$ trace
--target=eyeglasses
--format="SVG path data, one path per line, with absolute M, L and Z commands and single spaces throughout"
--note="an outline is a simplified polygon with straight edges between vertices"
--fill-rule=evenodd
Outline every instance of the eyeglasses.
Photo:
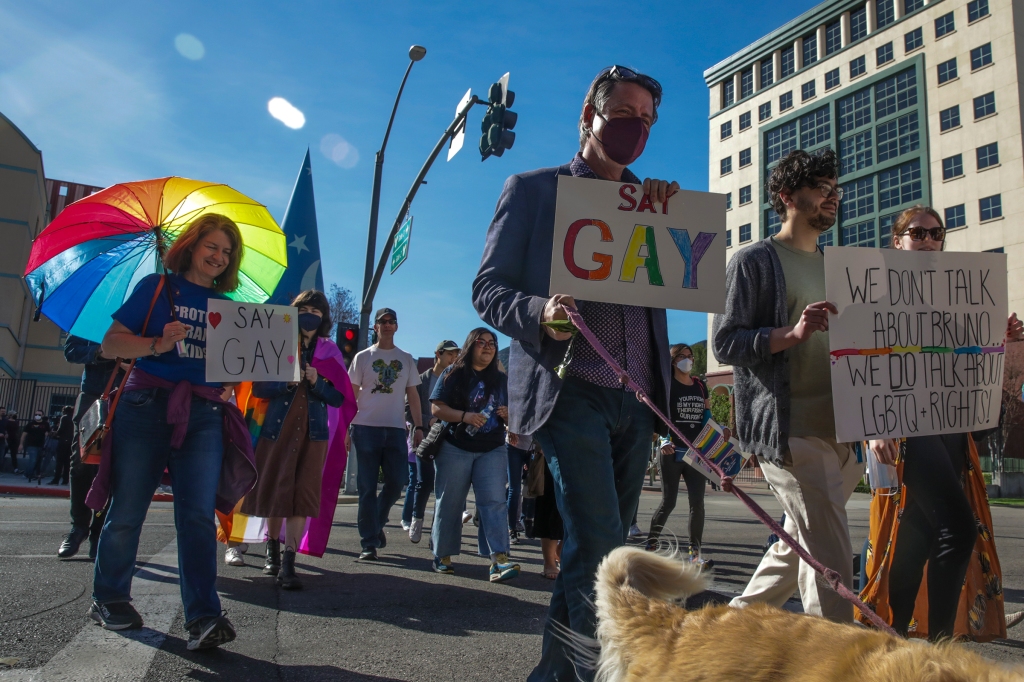
M 827 199 L 834 193 L 840 201 L 843 197 L 845 192 L 843 188 L 838 186 L 834 187 L 826 183 L 821 183 L 815 187 L 821 192 L 822 197 Z
M 387 325 L 391 326 L 393 325 L 397 325 L 397 320 L 393 318 L 384 318 L 377 321 L 377 324 L 382 325 Z
M 941 227 L 928 228 L 918 227 L 909 227 L 903 234 L 909 235 L 913 241 L 923 241 L 927 235 L 932 241 L 939 242 L 944 241 L 945 232 L 945 228 Z
M 657 95 L 653 98 L 659 103 L 662 95 L 662 87 L 660 83 L 649 76 L 637 72 L 627 67 L 616 65 L 604 69 L 598 74 L 597 79 L 605 77 L 615 81 L 632 82 L 640 84 Z
M 496 348 L 496 343 L 493 341 L 488 341 L 481 338 L 475 339 L 475 345 L 480 348 Z

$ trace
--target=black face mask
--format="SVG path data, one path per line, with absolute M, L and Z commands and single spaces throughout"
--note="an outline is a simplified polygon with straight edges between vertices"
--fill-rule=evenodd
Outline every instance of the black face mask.
M 322 322 L 322 317 L 317 315 L 314 313 L 300 313 L 298 317 L 298 323 L 301 330 L 309 332 L 316 331 L 320 326 Z

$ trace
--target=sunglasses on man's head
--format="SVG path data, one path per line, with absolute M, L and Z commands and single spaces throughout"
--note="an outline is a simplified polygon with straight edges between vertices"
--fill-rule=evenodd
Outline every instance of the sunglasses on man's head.
M 632 82 L 640 84 L 649 89 L 658 92 L 659 98 L 662 91 L 660 83 L 648 76 L 639 73 L 627 67 L 616 65 L 604 69 L 598 74 L 598 78 L 607 77 L 613 80 L 625 82 Z
M 918 227 L 910 227 L 903 234 L 909 235 L 913 241 L 923 241 L 927 235 L 932 241 L 939 242 L 944 241 L 945 228 L 941 227 L 928 228 Z

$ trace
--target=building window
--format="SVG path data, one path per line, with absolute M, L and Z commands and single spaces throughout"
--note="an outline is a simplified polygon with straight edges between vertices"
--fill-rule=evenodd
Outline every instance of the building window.
M 751 225 L 750 223 L 739 226 L 739 237 L 740 243 L 744 243 L 751 240 Z
M 734 83 L 732 78 L 723 82 L 722 93 L 722 104 L 723 108 L 730 106 L 734 103 Z
M 866 72 L 866 56 L 863 55 L 850 62 L 850 78 L 852 79 L 858 77 Z
M 815 97 L 815 81 L 810 81 L 803 84 L 801 89 L 802 93 L 802 101 L 805 101 L 814 97 Z
M 752 194 L 750 185 L 746 185 L 748 186 L 741 187 L 739 191 L 739 204 L 744 205 L 750 203 Z
M 731 192 L 727 192 L 729 193 L 726 193 L 726 210 L 731 210 L 732 206 L 732 196 Z
M 766 154 L 766 161 L 769 165 L 779 160 L 789 153 L 797 148 L 797 122 L 793 121 L 767 132 L 765 136 Z
M 893 46 L 892 41 L 881 46 L 876 49 L 876 66 L 880 66 L 893 60 L 894 59 L 893 52 Z
M 991 115 L 996 113 L 996 109 L 994 92 L 991 92 L 974 98 L 974 116 L 975 120 Z
M 740 99 L 744 99 L 752 95 L 754 90 L 753 70 L 752 67 L 741 72 L 741 88 Z
M 983 198 L 979 200 L 980 218 L 982 222 L 1002 217 L 1001 202 L 1001 195 L 995 195 Z
M 866 37 L 868 32 L 867 21 L 867 11 L 866 6 L 851 12 L 850 19 L 850 43 L 858 41 Z
M 953 156 L 945 158 L 942 161 L 943 180 L 948 180 L 963 176 L 962 154 L 958 154 Z
M 787 77 L 795 72 L 795 49 L 791 46 L 781 51 L 781 60 L 780 79 Z
M 62 197 L 66 197 L 68 193 L 68 186 L 63 184 L 61 184 L 58 191 L 58 195 Z
M 960 117 L 959 106 L 956 105 L 947 109 L 940 111 L 940 131 L 946 131 L 960 126 Z M 977 102 L 977 97 L 975 101 Z
M 840 71 L 838 67 L 825 73 L 825 87 L 826 91 L 839 86 L 840 84 Z
M 747 166 L 751 164 L 751 149 L 747 148 L 739 152 L 739 167 L 742 168 Z
M 879 238 L 881 248 L 892 248 L 892 227 L 896 219 L 901 214 L 897 212 L 879 218 Z
M 992 63 L 991 43 L 987 43 L 972 50 L 970 54 L 972 71 L 977 70 Z
M 935 35 L 936 39 L 942 38 L 944 36 L 955 31 L 954 12 L 951 12 L 939 17 L 935 21 Z
M 925 0 L 905 0 L 904 7 L 905 9 L 904 16 L 909 14 L 922 8 L 925 4 Z
M 833 232 L 831 229 L 819 235 L 818 242 L 817 242 L 819 247 L 832 246 L 834 245 L 834 239 Z
M 732 161 L 731 156 L 721 159 L 720 164 L 720 174 L 725 175 L 732 172 Z
M 839 120 L 839 133 L 842 134 L 871 122 L 871 89 L 864 89 L 839 101 L 838 106 Z
M 729 248 L 732 246 L 732 231 L 727 229 L 726 234 L 726 247 Z
M 990 144 L 977 148 L 977 167 L 979 171 L 999 164 L 998 142 L 995 142 Z
M 759 121 L 764 121 L 771 118 L 771 102 L 767 102 L 759 105 Z
M 779 108 L 780 112 L 786 111 L 793 107 L 793 101 L 792 90 L 781 95 L 780 94 L 779 103 Z
M 894 0 L 877 0 L 876 5 L 876 28 L 880 29 L 895 22 L 895 11 Z
M 781 218 L 777 212 L 773 209 L 768 209 L 765 213 L 765 237 L 772 236 L 779 233 L 781 229 Z
M 842 40 L 841 21 L 838 20 L 826 26 L 825 35 L 825 55 L 830 55 L 838 51 L 842 48 Z
M 840 160 L 841 164 L 840 175 L 845 175 L 862 169 L 872 165 L 872 131 L 868 130 L 840 140 Z
M 919 149 L 919 134 L 918 115 L 915 110 L 908 114 L 882 124 L 877 127 L 878 161 L 880 162 L 895 158 Z
M 965 207 L 963 203 L 958 205 L 946 208 L 944 212 L 945 220 L 944 220 L 946 229 L 949 230 L 966 226 Z
M 894 207 L 920 199 L 922 195 L 922 184 L 920 164 L 920 160 L 916 159 L 899 167 L 879 173 L 879 210 Z
M 844 195 L 841 204 L 841 211 L 843 223 L 850 219 L 874 213 L 874 177 L 870 177 L 843 185 Z
M 730 120 L 722 123 L 720 127 L 720 139 L 725 139 L 729 138 L 732 134 L 732 121 Z
M 831 136 L 830 115 L 830 107 L 825 106 L 818 109 L 800 118 L 800 148 L 807 150 L 829 140 Z
M 745 112 L 739 116 L 739 130 L 742 131 L 747 129 L 751 127 L 751 116 L 750 112 Z
M 968 17 L 969 23 L 989 15 L 989 5 L 988 0 L 974 0 L 968 3 Z
M 883 81 L 875 86 L 876 118 L 880 119 L 898 111 L 917 104 L 916 75 L 915 70 L 908 70 Z
M 938 64 L 938 82 L 940 85 L 955 79 L 958 77 L 957 72 L 957 61 L 955 57 L 954 58 L 942 63 Z
M 923 46 L 923 29 L 919 27 L 919 28 L 905 34 L 905 51 L 909 53 L 914 50 Z
M 874 219 L 847 225 L 844 224 L 841 228 L 841 245 L 846 246 L 875 247 L 875 238 Z
M 760 87 L 763 89 L 769 87 L 774 81 L 773 62 L 771 58 L 770 58 L 760 62 Z
M 804 67 L 808 66 L 817 61 L 817 35 L 813 33 L 804 37 L 802 41 L 802 55 L 803 59 L 802 63 Z

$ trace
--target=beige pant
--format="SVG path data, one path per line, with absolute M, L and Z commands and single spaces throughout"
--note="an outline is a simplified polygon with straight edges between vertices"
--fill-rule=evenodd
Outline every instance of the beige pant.
M 847 586 L 852 587 L 852 551 L 845 505 L 864 473 L 865 463 L 858 462 L 852 444 L 840 444 L 833 439 L 793 437 L 789 439 L 791 462 L 782 468 L 764 462 L 761 469 L 786 514 L 784 529 L 792 536 L 817 560 L 838 572 Z M 768 603 L 780 608 L 799 589 L 804 612 L 825 617 L 833 621 L 848 622 L 853 620 L 853 606 L 832 590 L 786 543 L 779 541 L 771 547 L 760 563 L 742 595 L 733 599 L 731 606 L 744 607 L 753 603 Z

